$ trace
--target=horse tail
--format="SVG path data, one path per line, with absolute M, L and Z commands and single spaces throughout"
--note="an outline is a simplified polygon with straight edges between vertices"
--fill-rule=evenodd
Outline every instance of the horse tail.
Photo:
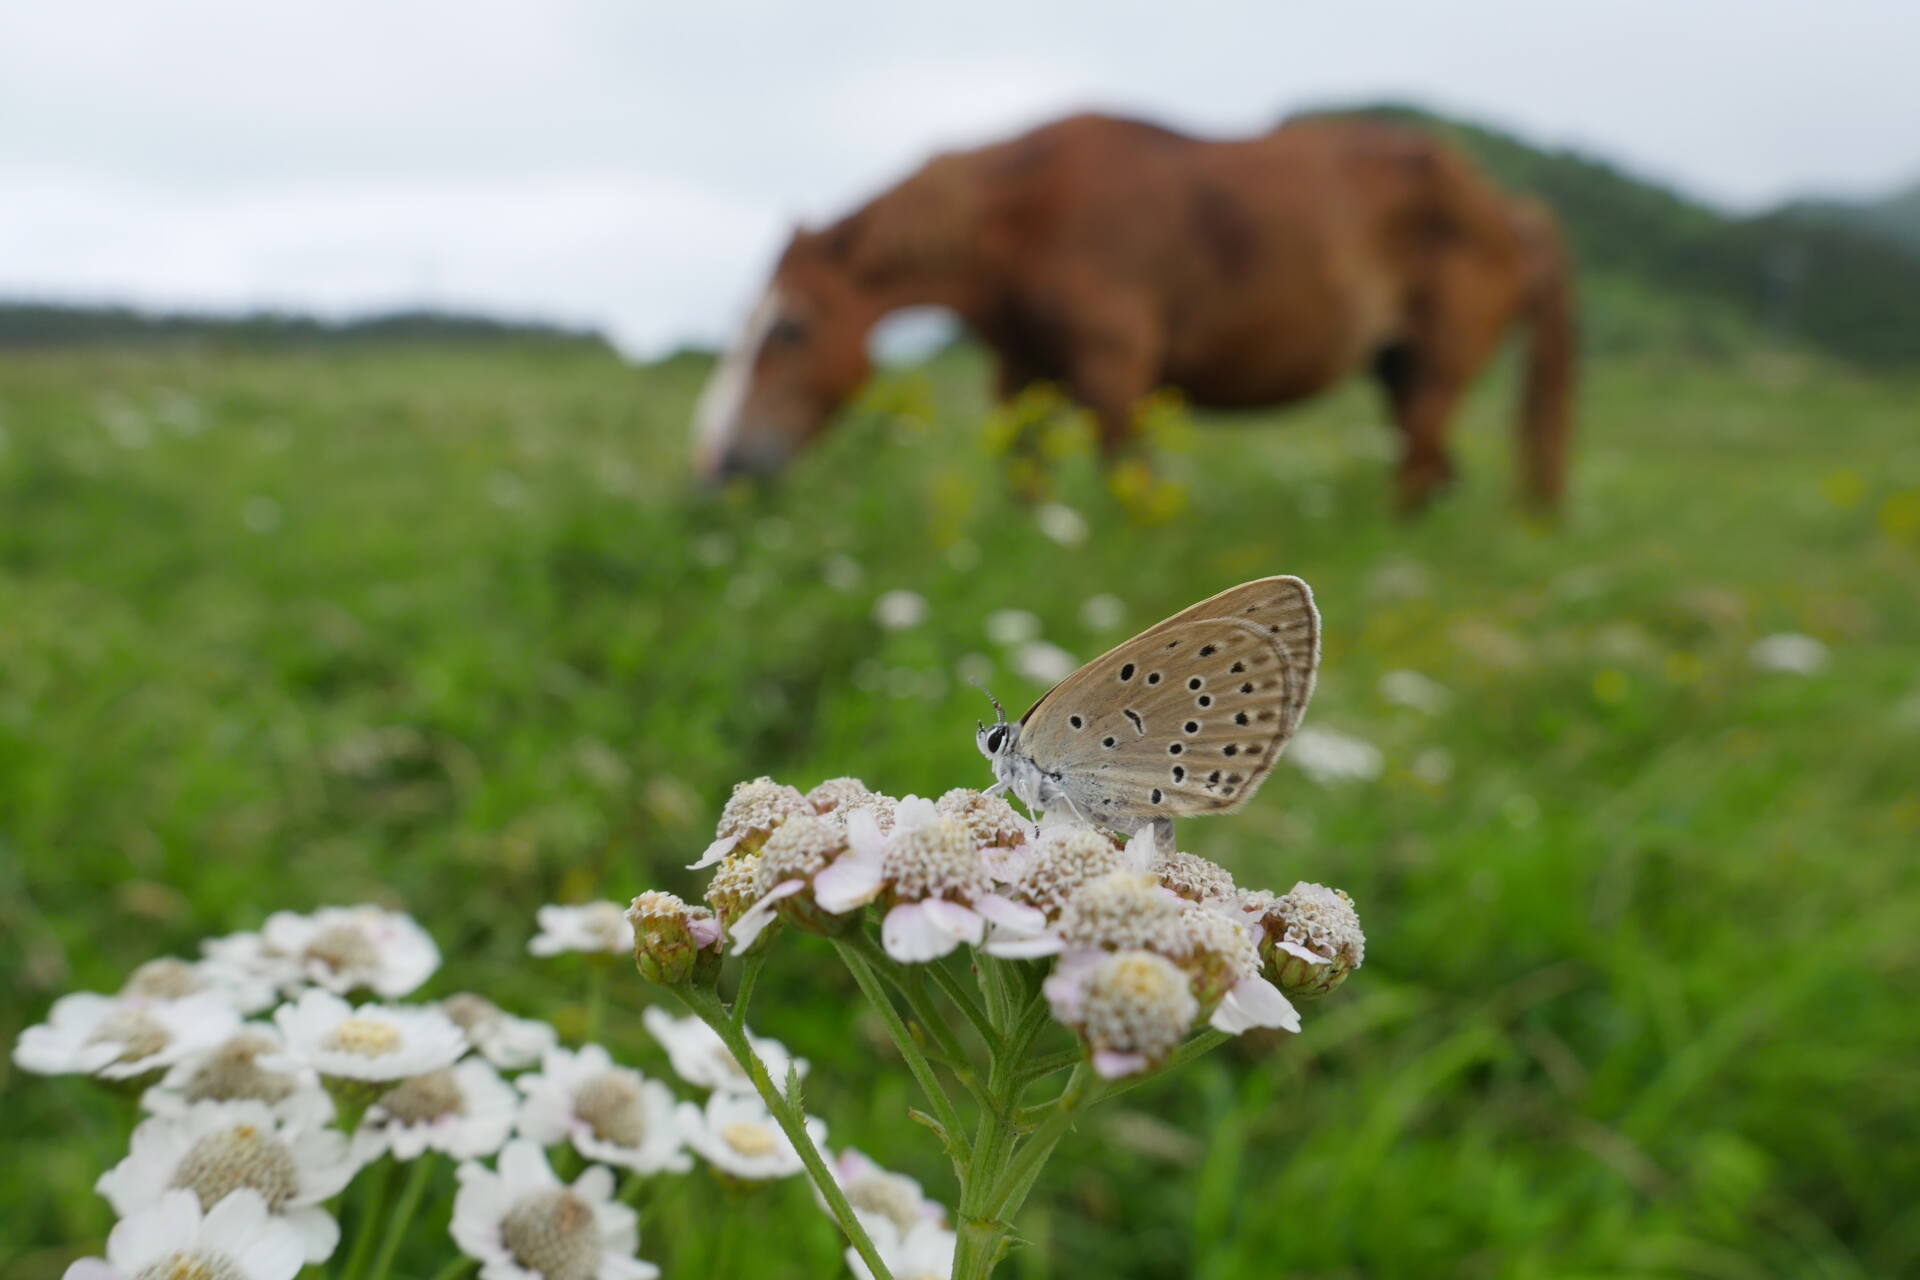
M 1548 512 L 1558 507 L 1564 494 L 1570 438 L 1576 340 L 1573 290 L 1569 260 L 1553 212 L 1537 200 L 1522 200 L 1515 205 L 1515 220 L 1524 245 L 1528 268 L 1523 314 L 1529 329 L 1517 439 L 1523 491 L 1529 503 Z

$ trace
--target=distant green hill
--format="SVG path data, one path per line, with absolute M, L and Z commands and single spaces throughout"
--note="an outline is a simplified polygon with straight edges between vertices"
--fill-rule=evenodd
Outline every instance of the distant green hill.
M 231 314 L 146 311 L 130 308 L 0 301 L 0 347 L 67 346 L 137 343 L 215 343 L 244 346 L 305 346 L 361 341 L 412 342 L 499 340 L 605 344 L 603 338 L 589 331 L 461 313 L 426 310 L 396 311 L 335 320 L 278 312 Z
M 1786 206 L 1783 211 L 1803 218 L 1825 221 L 1886 239 L 1920 256 L 1920 179 L 1880 199 L 1860 201 L 1815 198 L 1798 201 Z
M 1584 274 L 1598 273 L 1729 310 L 1779 336 L 1801 341 L 1854 361 L 1875 365 L 1920 362 L 1920 258 L 1882 234 L 1792 206 L 1755 217 L 1731 217 L 1595 158 L 1571 151 L 1536 147 L 1502 131 L 1405 106 L 1385 105 L 1341 110 L 1436 129 L 1462 145 L 1504 184 L 1545 198 L 1560 214 Z M 1903 207 L 1914 234 L 1920 234 L 1919 187 L 1895 207 L 1875 216 L 1897 220 Z

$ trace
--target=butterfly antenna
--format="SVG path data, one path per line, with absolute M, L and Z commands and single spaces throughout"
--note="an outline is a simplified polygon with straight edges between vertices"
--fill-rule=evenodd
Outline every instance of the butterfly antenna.
M 980 679 L 970 677 L 968 681 L 981 691 L 990 700 L 996 711 L 997 723 L 1007 723 L 1007 718 L 1004 709 L 995 696 L 991 693 Z

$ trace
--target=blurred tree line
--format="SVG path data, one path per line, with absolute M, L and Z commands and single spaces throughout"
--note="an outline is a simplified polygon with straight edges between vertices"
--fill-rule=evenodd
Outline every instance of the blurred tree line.
M 408 310 L 335 320 L 288 313 L 260 312 L 233 315 L 153 312 L 131 308 L 0 302 L 0 347 L 100 345 L 139 342 L 211 343 L 244 347 L 307 346 L 362 342 L 472 342 L 476 341 L 582 343 L 605 345 L 605 338 L 591 330 L 433 310 Z

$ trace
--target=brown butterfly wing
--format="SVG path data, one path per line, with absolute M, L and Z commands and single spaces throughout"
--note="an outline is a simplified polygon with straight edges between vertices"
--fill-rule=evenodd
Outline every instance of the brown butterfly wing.
M 1085 818 L 1115 825 L 1153 818 L 1228 812 L 1242 805 L 1264 780 L 1299 718 L 1312 675 L 1263 624 L 1240 617 L 1170 619 L 1097 658 L 1056 686 L 1024 717 L 1019 749 L 1054 776 Z

